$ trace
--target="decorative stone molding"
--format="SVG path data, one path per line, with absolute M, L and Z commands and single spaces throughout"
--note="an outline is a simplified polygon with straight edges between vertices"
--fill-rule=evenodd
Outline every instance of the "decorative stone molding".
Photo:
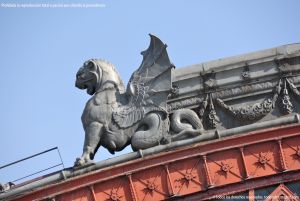
M 288 93 L 287 86 L 287 82 L 285 78 L 284 82 L 283 95 L 281 102 L 282 106 L 281 108 L 283 113 L 285 114 L 289 114 L 293 112 L 293 106 L 291 102 L 290 97 Z
M 246 64 L 243 71 L 241 75 L 242 79 L 247 80 L 248 80 L 252 77 L 250 77 L 250 72 L 248 63 L 246 61 Z
M 216 128 L 217 126 L 220 122 L 220 120 L 216 113 L 216 112 L 213 102 L 211 94 L 209 96 L 209 103 L 208 107 L 209 113 L 208 111 L 207 119 L 208 127 L 211 128 Z
M 209 96 L 207 93 L 206 97 L 202 102 L 201 104 L 200 102 L 199 116 L 201 120 L 203 119 L 205 111 L 207 107 L 208 103 Z
M 211 73 L 207 73 L 203 75 L 202 74 L 203 83 L 203 87 L 205 90 L 209 90 L 217 86 L 216 75 L 214 72 L 209 72 Z
M 291 90 L 294 94 L 295 95 L 297 96 L 298 100 L 300 100 L 300 92 L 294 84 L 289 78 L 286 78 L 286 82 Z
M 168 104 L 168 111 L 171 112 L 174 110 L 176 110 L 192 106 L 197 105 L 199 105 L 202 101 L 204 99 L 202 99 L 198 97 L 194 97 L 192 98 L 187 99 L 176 101 L 177 102 L 172 102 Z
M 280 106 L 280 108 L 283 114 L 289 114 L 293 112 L 293 105 L 290 98 L 287 85 L 295 95 L 299 96 L 300 94 L 300 93 L 293 83 L 287 78 L 282 78 L 284 79 L 280 79 L 276 87 L 274 88 L 273 93 L 273 97 L 271 98 L 266 98 L 263 102 L 236 108 L 231 106 L 228 106 L 224 101 L 219 98 L 216 99 L 217 104 L 226 111 L 237 119 L 251 121 L 256 121 L 262 118 L 271 112 L 275 107 L 279 96 L 281 97 Z
M 225 104 L 221 99 L 217 99 L 217 102 L 219 106 L 220 106 L 227 111 L 237 119 L 244 120 L 252 121 L 260 119 L 267 115 L 273 108 L 273 100 L 268 98 L 261 103 L 256 103 L 252 105 L 249 105 L 245 107 L 238 108 L 234 108 Z

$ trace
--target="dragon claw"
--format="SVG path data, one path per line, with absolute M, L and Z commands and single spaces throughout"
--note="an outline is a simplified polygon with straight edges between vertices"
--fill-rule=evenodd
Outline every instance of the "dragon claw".
M 76 160 L 74 164 L 74 166 L 83 166 L 93 163 L 93 162 L 90 158 L 83 156 L 79 158 L 76 158 Z

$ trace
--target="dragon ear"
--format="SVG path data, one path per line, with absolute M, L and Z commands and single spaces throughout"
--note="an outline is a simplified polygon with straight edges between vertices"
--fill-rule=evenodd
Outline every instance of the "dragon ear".
M 94 60 L 90 59 L 92 60 L 89 60 L 84 63 L 84 67 L 90 70 L 96 70 L 96 65 L 97 65 Z

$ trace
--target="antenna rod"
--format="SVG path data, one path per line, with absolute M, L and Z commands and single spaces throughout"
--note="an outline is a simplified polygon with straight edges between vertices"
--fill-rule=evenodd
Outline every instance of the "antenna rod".
M 0 169 L 3 169 L 4 168 L 12 165 L 23 161 L 37 156 L 48 152 L 52 151 L 56 149 L 58 149 L 58 147 L 55 147 L 44 151 L 30 156 L 19 160 L 8 164 L 0 167 Z

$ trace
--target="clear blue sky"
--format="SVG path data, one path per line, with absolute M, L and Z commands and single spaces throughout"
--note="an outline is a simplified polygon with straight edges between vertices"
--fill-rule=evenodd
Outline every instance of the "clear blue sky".
M 168 52 L 173 63 L 178 67 L 183 67 L 189 65 L 292 43 L 300 42 L 300 10 L 300 0 L 253 0 L 249 1 L 235 0 L 195 0 L 185 1 L 163 0 L 136 1 L 106 0 L 73 0 L 65 1 L 25 0 L 21 1 L 13 0 L 1 0 L 1 3 L 62 3 L 92 3 L 105 4 L 103 8 L 0 8 L 0 131 L 1 135 L 0 148 L 0 166 L 27 156 L 55 146 L 59 147 L 66 167 L 73 166 L 76 157 L 81 156 L 84 134 L 80 120 L 81 113 L 89 96 L 74 86 L 76 72 L 85 60 L 92 58 L 104 58 L 114 63 L 126 83 L 131 74 L 139 65 L 142 59 L 140 52 L 148 47 L 149 41 L 148 33 L 155 34 L 168 44 Z M 58 155 L 54 152 L 26 163 L 0 171 L 0 182 L 10 181 L 55 164 L 59 162 Z M 95 161 L 102 160 L 113 156 L 103 149 L 99 149 Z M 132 151 L 129 147 L 125 152 Z

